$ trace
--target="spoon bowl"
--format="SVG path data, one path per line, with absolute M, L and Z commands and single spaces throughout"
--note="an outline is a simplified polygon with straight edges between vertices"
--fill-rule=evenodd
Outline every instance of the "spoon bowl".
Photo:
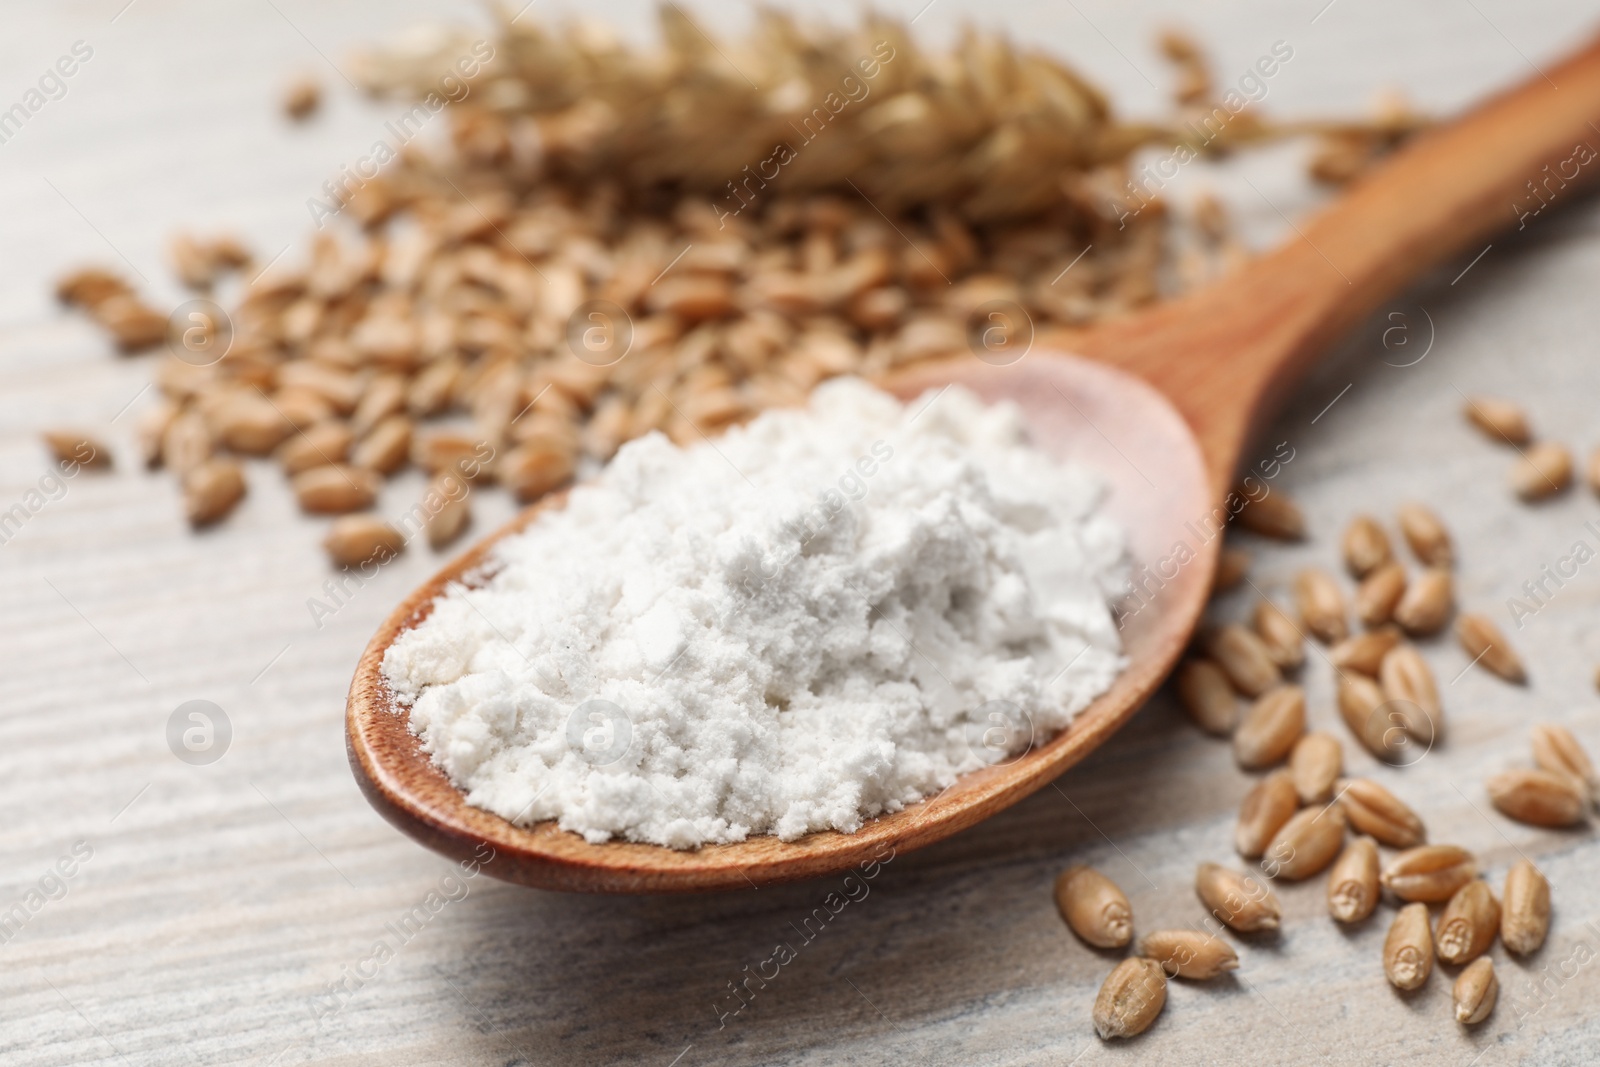
M 870 821 L 857 833 L 817 832 L 790 843 L 768 836 L 688 851 L 617 841 L 595 845 L 546 821 L 526 829 L 472 806 L 425 754 L 380 674 L 383 654 L 401 632 L 420 623 L 448 584 L 478 570 L 501 538 L 521 530 L 545 510 L 562 506 L 566 494 L 553 495 L 519 515 L 411 594 L 381 626 L 359 662 L 348 703 L 347 734 L 351 765 L 368 800 L 391 822 L 431 848 L 458 859 L 494 857 L 483 869 L 499 878 L 543 888 L 611 892 L 656 892 L 734 889 L 817 876 L 939 840 L 979 821 L 1037 789 L 1086 756 L 1127 719 L 1166 675 L 1185 643 L 1206 599 L 1221 539 L 1200 447 L 1189 427 L 1165 397 L 1142 381 L 1105 364 L 1041 350 L 1008 367 L 994 367 L 970 357 L 916 367 L 881 384 L 905 400 L 958 383 L 990 402 L 1010 400 L 1020 405 L 1034 443 L 1050 454 L 1095 468 L 1109 485 L 1103 508 L 1129 533 L 1131 557 L 1145 584 L 1124 604 L 1122 633 L 1128 664 L 1112 686 L 1063 730 L 1011 760 L 964 776 L 938 796 Z M 1203 540 L 1188 529 L 1210 533 Z
M 1105 506 L 1130 534 L 1135 592 L 1120 612 L 1128 667 L 1069 727 L 1014 759 L 964 776 L 941 794 L 869 822 L 855 834 L 819 832 L 790 843 L 769 836 L 689 851 L 622 842 L 594 845 L 547 822 L 526 829 L 471 806 L 428 759 L 381 679 L 381 658 L 398 634 L 425 618 L 439 592 L 486 562 L 496 542 L 565 500 L 559 493 L 535 505 L 416 590 L 381 626 L 360 660 L 347 702 L 346 733 L 351 764 L 364 793 L 384 816 L 422 843 L 452 857 L 475 860 L 492 876 L 536 886 L 575 891 L 672 892 L 732 889 L 828 874 L 938 841 L 1006 807 L 1054 778 L 1104 741 L 1160 685 L 1197 625 L 1216 565 L 1221 521 L 1240 502 L 1225 491 L 1253 434 L 1321 353 L 1347 329 L 1426 271 L 1461 253 L 1483 257 L 1483 241 L 1600 178 L 1593 142 L 1600 127 L 1600 41 L 1457 120 L 1418 137 L 1295 232 L 1283 245 L 1189 295 L 1040 346 L 1012 366 L 995 367 L 971 357 L 913 368 L 882 384 L 906 399 L 958 381 L 986 399 L 1017 402 L 1040 448 L 1098 468 L 1112 488 Z

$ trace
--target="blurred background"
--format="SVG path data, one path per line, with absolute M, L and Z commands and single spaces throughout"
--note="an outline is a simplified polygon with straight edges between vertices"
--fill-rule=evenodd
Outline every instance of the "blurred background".
M 1118 1058 L 1180 1063 L 1577 1063 L 1598 1038 L 1595 968 L 1565 965 L 1600 940 L 1599 854 L 1584 834 L 1541 834 L 1482 816 L 1478 785 L 1535 717 L 1555 717 L 1595 740 L 1596 587 L 1573 586 L 1519 640 L 1538 684 L 1518 694 L 1471 674 L 1448 695 L 1461 723 L 1450 758 L 1420 765 L 1409 780 L 1440 838 L 1470 840 L 1498 871 L 1526 849 L 1560 890 L 1558 929 L 1543 954 L 1503 979 L 1500 1012 L 1471 1034 L 1449 1020 L 1446 982 L 1402 1001 L 1383 983 L 1376 959 L 1383 930 L 1307 922 L 1248 952 L 1238 980 L 1221 989 L 1174 988 L 1166 1016 L 1143 1041 L 1114 1049 L 1093 1039 L 1088 1008 L 1108 964 L 1075 942 L 1055 916 L 1049 883 L 1066 863 L 1097 863 L 1124 884 L 1139 915 L 1188 916 L 1196 859 L 1228 855 L 1233 816 L 1245 787 L 1226 748 L 1197 736 L 1164 695 L 1082 768 L 976 831 L 892 862 L 872 890 L 735 1020 L 712 1007 L 830 887 L 813 883 L 691 900 L 572 898 L 471 878 L 392 831 L 360 798 L 344 761 L 343 695 L 359 651 L 390 607 L 448 557 L 419 548 L 394 561 L 326 616 L 311 610 L 333 572 L 320 547 L 327 523 L 301 515 L 283 479 L 260 475 L 225 523 L 191 533 L 172 478 L 142 469 L 133 435 L 158 355 L 121 357 L 98 328 L 57 304 L 55 279 L 84 263 L 111 267 L 163 312 L 191 296 L 173 277 L 166 248 L 175 232 L 238 234 L 262 262 L 303 263 L 314 227 L 307 203 L 340 166 L 366 153 L 400 106 L 356 91 L 349 56 L 423 22 L 493 29 L 488 12 L 459 4 L 139 1 L 0 3 L 0 116 L 67 55 L 78 63 L 0 143 L 0 509 L 29 498 L 51 466 L 40 432 L 78 426 L 111 446 L 114 470 L 76 474 L 0 545 L 0 915 L 35 893 L 22 921 L 0 928 L 0 1060 L 26 1064 L 307 1063 L 1090 1063 Z M 1597 509 L 1583 492 L 1528 514 L 1503 499 L 1504 460 L 1460 424 L 1460 390 L 1512 394 L 1579 448 L 1593 444 L 1596 212 L 1578 201 L 1374 315 L 1306 385 L 1272 435 L 1298 448 L 1285 484 L 1322 529 L 1337 530 L 1353 509 L 1420 496 L 1445 511 L 1473 565 L 1462 595 L 1493 608 L 1570 544 Z M 931 48 L 950 44 L 968 22 L 1063 60 L 1108 94 L 1119 117 L 1156 122 L 1172 114 L 1173 73 L 1155 45 L 1160 29 L 1179 26 L 1203 46 L 1219 82 L 1231 82 L 1280 40 L 1294 51 L 1257 106 L 1276 120 L 1370 118 L 1380 92 L 1397 89 L 1418 113 L 1441 118 L 1539 70 L 1600 28 L 1589 4 L 1485 0 L 1151 3 L 915 1 L 883 7 Z M 1165 193 L 1175 202 L 1216 191 L 1247 247 L 1266 248 L 1335 191 L 1307 180 L 1303 137 L 1184 170 Z M 512 17 L 549 23 L 582 13 L 642 46 L 658 37 L 654 4 L 533 2 Z M 203 700 L 217 734 L 204 759 L 186 759 L 169 739 L 176 709 Z M 1258 584 L 1282 591 L 1297 566 L 1334 559 L 1322 544 L 1258 550 Z M 1438 340 L 1421 364 L 1384 343 L 1395 313 L 1432 324 Z M 730 39 L 751 26 L 751 7 L 685 3 L 707 32 Z M 322 105 L 303 123 L 284 115 L 284 91 L 306 77 L 322 87 Z M 406 509 L 426 480 L 413 470 L 385 486 L 378 510 Z M 517 507 L 507 495 L 482 493 L 472 529 L 491 530 Z M 1320 913 L 1320 882 L 1285 896 L 1289 918 Z M 855 4 L 782 4 L 850 26 Z M 1439 653 L 1442 678 L 1461 669 L 1454 648 Z

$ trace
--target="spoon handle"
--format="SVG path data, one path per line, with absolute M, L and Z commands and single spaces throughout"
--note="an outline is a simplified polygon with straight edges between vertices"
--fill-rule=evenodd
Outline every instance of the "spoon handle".
M 1145 313 L 1091 330 L 1073 346 L 1082 354 L 1119 365 L 1149 380 L 1165 393 L 1190 422 L 1206 455 L 1214 490 L 1224 491 L 1250 435 L 1331 342 L 1426 271 L 1456 254 L 1478 254 L 1496 232 L 1520 230 L 1576 200 L 1582 188 L 1600 179 L 1600 42 L 1599 38 L 1569 58 L 1454 120 L 1420 135 L 1294 233 L 1283 245 L 1202 289 Z

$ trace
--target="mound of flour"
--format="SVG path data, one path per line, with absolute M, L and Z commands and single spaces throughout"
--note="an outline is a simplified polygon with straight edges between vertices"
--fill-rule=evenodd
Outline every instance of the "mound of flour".
M 855 379 L 819 387 L 807 409 L 771 411 L 715 440 L 680 449 L 657 433 L 626 445 L 597 479 L 572 491 L 567 505 L 499 543 L 486 579 L 442 593 L 428 617 L 389 648 L 382 671 L 427 751 L 472 804 L 524 825 L 551 818 L 595 843 L 615 837 L 682 848 L 770 833 L 787 840 L 828 827 L 847 832 L 947 787 L 961 774 L 1009 757 L 1056 732 L 1110 684 L 1124 663 L 1110 608 L 1126 587 L 1123 533 L 1096 509 L 1104 489 L 1092 472 L 1056 462 L 1028 445 L 1018 412 L 953 388 L 905 405 Z

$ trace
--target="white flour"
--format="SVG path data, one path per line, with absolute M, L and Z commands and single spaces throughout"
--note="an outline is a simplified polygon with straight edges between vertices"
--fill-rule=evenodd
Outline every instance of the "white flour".
M 1108 687 L 1124 663 L 1110 603 L 1125 591 L 1124 534 L 1095 509 L 1104 490 L 1093 473 L 1054 461 L 1029 446 L 1013 406 L 988 407 L 958 387 L 906 405 L 854 379 L 823 384 L 806 410 L 769 412 L 711 442 L 678 449 L 658 433 L 625 446 L 596 482 L 573 490 L 567 505 L 498 545 L 494 574 L 478 588 L 449 588 L 426 620 L 389 648 L 382 670 L 428 752 L 473 804 L 524 825 L 549 818 L 597 843 L 614 836 L 682 848 L 770 833 L 788 839 L 827 828 L 846 831 L 939 791 L 960 775 L 1043 742 Z

